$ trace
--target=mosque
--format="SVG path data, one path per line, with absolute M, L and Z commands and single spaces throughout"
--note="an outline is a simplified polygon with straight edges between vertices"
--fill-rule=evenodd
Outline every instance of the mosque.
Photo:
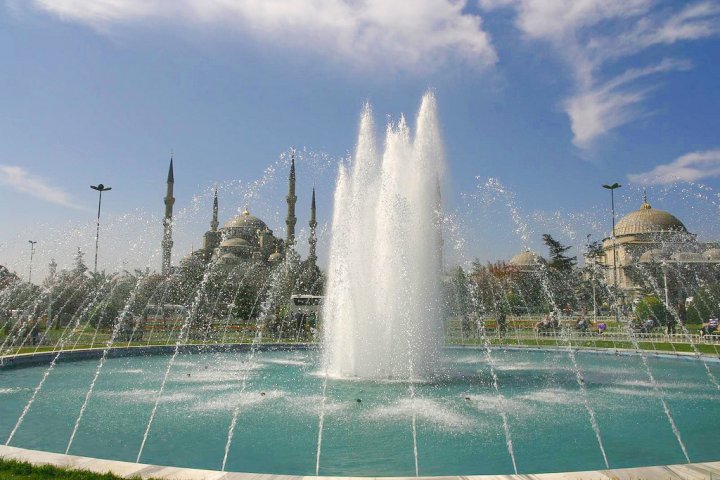
M 240 214 L 232 218 L 220 228 L 218 218 L 218 197 L 216 188 L 214 196 L 210 229 L 204 233 L 201 247 L 185 256 L 180 262 L 180 270 L 194 267 L 204 267 L 212 263 L 219 268 L 230 270 L 249 260 L 265 263 L 271 265 L 280 263 L 285 257 L 285 252 L 295 244 L 295 227 L 296 223 L 295 208 L 297 197 L 295 193 L 295 160 L 292 154 L 290 168 L 287 200 L 286 239 L 277 238 L 264 221 L 253 215 L 246 209 Z M 172 237 L 173 216 L 172 211 L 175 200 L 173 193 L 174 181 L 173 160 L 171 157 L 167 180 L 167 187 L 165 199 L 165 214 L 163 222 L 163 238 L 161 243 L 162 259 L 162 275 L 171 275 L 175 269 L 171 263 L 173 242 Z M 306 262 L 316 269 L 316 246 L 317 242 L 316 231 L 317 224 L 316 217 L 315 189 L 312 192 L 309 244 L 309 254 Z
M 639 275 L 652 264 L 676 267 L 703 266 L 715 268 L 720 265 L 720 250 L 718 243 L 710 243 L 698 242 L 695 234 L 690 233 L 682 222 L 669 212 L 653 208 L 649 203 L 645 193 L 640 208 L 624 216 L 615 226 L 614 235 L 603 239 L 602 244 L 602 254 L 593 258 L 585 257 L 586 264 L 594 263 L 602 270 L 605 282 L 609 285 L 617 284 L 627 301 L 643 296 L 643 287 L 636 282 Z M 515 255 L 509 263 L 521 272 L 537 272 L 546 262 L 544 258 L 534 252 L 528 250 Z

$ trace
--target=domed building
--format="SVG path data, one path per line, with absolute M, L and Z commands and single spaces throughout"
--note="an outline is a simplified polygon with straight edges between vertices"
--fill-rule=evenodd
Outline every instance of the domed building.
M 525 250 L 512 257 L 509 264 L 520 272 L 527 273 L 537 272 L 546 262 L 546 260 L 535 252 L 531 250 Z
M 227 221 L 223 226 L 219 228 L 218 213 L 218 198 L 216 189 L 213 202 L 213 212 L 209 230 L 204 234 L 201 248 L 193 251 L 184 257 L 180 263 L 180 268 L 203 268 L 211 263 L 221 268 L 232 269 L 246 261 L 264 262 L 271 265 L 281 262 L 284 258 L 287 247 L 295 243 L 295 204 L 297 200 L 295 193 L 295 164 L 293 155 L 291 162 L 289 180 L 289 189 L 287 197 L 288 211 L 286 222 L 287 230 L 285 239 L 278 238 L 263 220 L 251 214 L 246 207 L 243 212 Z M 162 247 L 163 255 L 163 273 L 167 275 L 172 271 L 171 262 L 172 236 L 172 206 L 175 200 L 172 195 L 174 180 L 172 158 L 167 183 L 167 192 L 165 200 L 166 210 Z M 310 253 L 308 260 L 315 264 L 316 258 L 315 251 L 316 241 L 315 230 L 317 223 L 315 219 L 315 193 L 313 189 L 311 209 L 310 236 Z
M 603 255 L 595 259 L 585 259 L 595 262 L 603 268 L 607 284 L 612 286 L 616 280 L 617 285 L 625 294 L 626 298 L 634 298 L 642 295 L 641 288 L 633 279 L 638 277 L 632 273 L 642 269 L 645 264 L 702 264 L 720 262 L 720 251 L 715 244 L 697 242 L 696 235 L 689 232 L 683 222 L 669 212 L 653 208 L 648 202 L 647 195 L 644 195 L 643 202 L 639 209 L 626 215 L 615 225 L 615 240 L 611 236 L 602 241 Z

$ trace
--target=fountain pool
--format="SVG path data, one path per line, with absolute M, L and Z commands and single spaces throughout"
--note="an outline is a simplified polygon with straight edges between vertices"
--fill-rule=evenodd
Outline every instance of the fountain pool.
M 605 467 L 576 379 L 576 375 L 566 351 L 493 349 L 492 355 L 504 402 L 495 391 L 484 351 L 476 348 L 447 348 L 437 375 L 431 380 L 413 383 L 414 397 L 408 396 L 409 383 L 345 379 L 328 381 L 324 406 L 324 424 L 319 474 L 342 476 L 402 476 L 415 474 L 411 417 L 416 416 L 418 470 L 421 475 L 514 473 L 499 411 L 506 411 L 519 473 L 600 469 Z M 239 406 L 239 415 L 225 470 L 300 475 L 314 475 L 323 386 L 321 355 L 314 350 L 296 349 L 278 351 L 182 353 L 175 359 L 141 460 L 146 463 L 220 470 L 233 409 Z M 648 381 L 640 356 L 578 351 L 576 356 L 612 468 L 685 462 L 683 453 L 664 414 L 657 392 Z M 69 453 L 134 462 L 169 356 L 154 356 L 108 358 Z M 715 415 L 720 394 L 710 383 L 704 366 L 698 360 L 649 356 L 648 362 L 681 434 L 692 462 L 717 460 L 717 432 L 720 428 L 720 415 Z M 98 361 L 94 360 L 59 361 L 10 444 L 31 449 L 64 452 Z M 47 367 L 42 365 L 0 370 L 0 434 L 7 437 Z M 720 376 L 720 363 L 708 362 L 709 368 Z

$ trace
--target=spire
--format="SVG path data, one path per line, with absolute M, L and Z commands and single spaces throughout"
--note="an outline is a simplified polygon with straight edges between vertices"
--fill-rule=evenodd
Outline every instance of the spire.
M 295 183 L 296 179 L 295 174 L 295 150 L 293 149 L 291 153 L 291 164 L 289 178 L 289 188 L 287 198 L 288 209 L 286 222 L 287 228 L 287 234 L 286 243 L 290 248 L 294 244 L 295 238 L 295 227 L 297 220 L 295 216 L 295 205 L 298 197 L 295 194 Z
M 315 189 L 313 186 L 312 194 L 311 207 L 310 220 L 309 224 L 310 228 L 309 243 L 309 251 L 308 260 L 312 265 L 316 264 L 317 257 L 316 254 L 316 246 L 317 242 L 316 233 L 316 225 L 317 227 L 316 214 Z
M 643 189 L 643 204 L 641 205 L 641 209 L 646 210 L 646 209 L 650 209 L 652 208 L 650 204 L 648 202 L 647 190 L 645 189 Z
M 215 187 L 213 205 L 213 214 L 211 224 L 211 231 L 216 232 L 219 224 L 218 219 L 218 194 L 217 187 Z
M 169 168 L 167 179 L 167 183 L 173 183 L 174 185 L 174 179 L 173 160 L 173 153 L 171 153 L 171 156 Z
M 169 275 L 171 268 L 171 252 L 173 244 L 172 237 L 172 211 L 175 200 L 173 195 L 174 183 L 173 154 L 171 154 L 170 164 L 167 179 L 166 195 L 164 199 L 165 209 L 165 215 L 163 221 L 163 239 L 161 243 L 162 259 L 162 275 Z

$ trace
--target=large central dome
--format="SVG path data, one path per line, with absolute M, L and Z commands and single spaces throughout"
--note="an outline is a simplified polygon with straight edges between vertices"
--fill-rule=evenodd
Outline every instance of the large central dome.
M 235 228 L 242 227 L 253 227 L 257 229 L 263 229 L 267 226 L 262 220 L 255 216 L 251 215 L 249 211 L 246 209 L 239 215 L 229 220 L 223 227 L 223 229 Z
M 621 219 L 615 227 L 615 236 L 667 232 L 680 232 L 687 233 L 687 229 L 681 221 L 671 214 L 665 211 L 654 209 L 645 201 L 639 210 L 630 213 Z

